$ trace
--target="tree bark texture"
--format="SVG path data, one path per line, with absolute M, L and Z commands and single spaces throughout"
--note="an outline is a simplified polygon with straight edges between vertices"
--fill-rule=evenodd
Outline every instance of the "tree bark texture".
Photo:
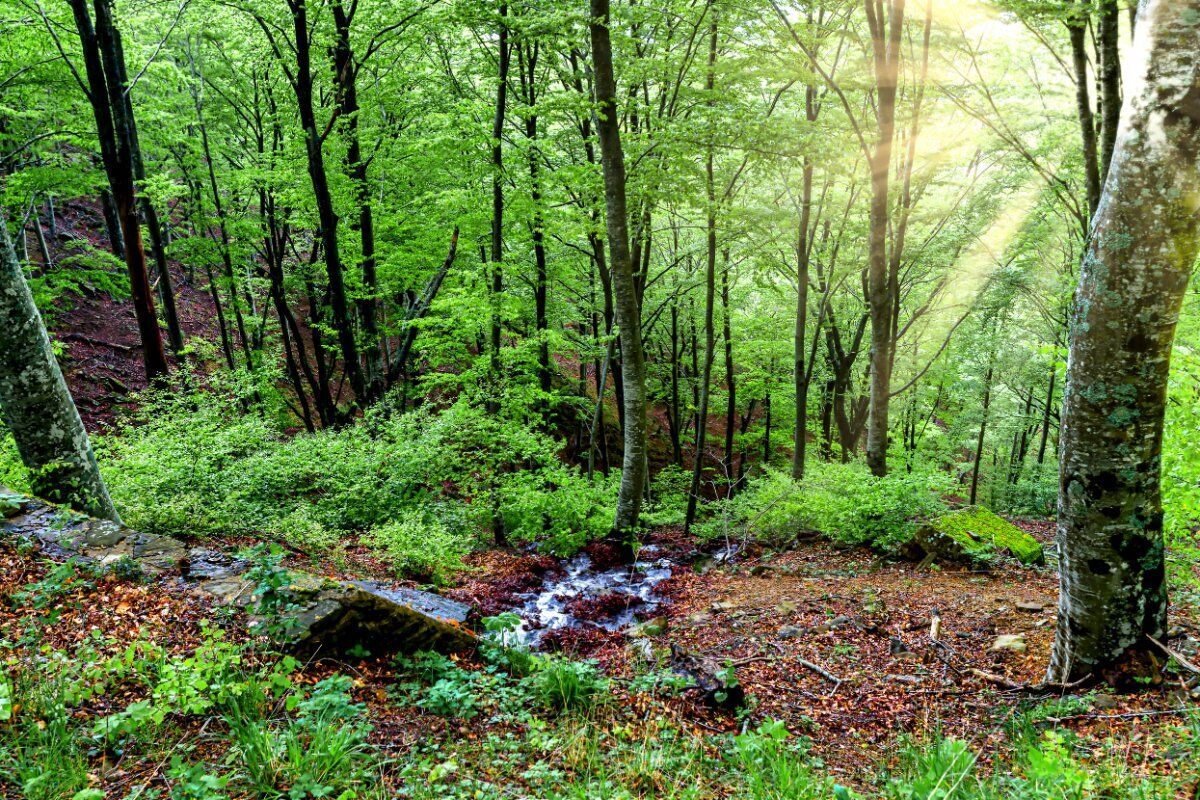
M 1114 680 L 1127 669 L 1145 671 L 1148 636 L 1162 637 L 1167 624 L 1160 482 L 1162 436 L 1171 346 L 1182 302 L 1200 245 L 1200 63 L 1200 0 L 1149 0 L 1141 5 L 1136 50 L 1144 55 L 1121 120 L 1114 158 L 1083 261 L 1072 318 L 1060 448 L 1059 543 L 1061 586 L 1057 633 L 1049 669 L 1051 679 L 1070 680 L 1091 674 Z

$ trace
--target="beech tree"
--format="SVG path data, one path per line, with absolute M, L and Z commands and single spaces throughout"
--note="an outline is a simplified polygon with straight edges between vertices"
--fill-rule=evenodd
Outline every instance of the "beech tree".
M 637 525 L 647 474 L 645 365 L 642 342 L 641 317 L 630 252 L 626 192 L 626 176 L 618 116 L 610 30 L 609 0 L 591 0 L 591 19 L 589 25 L 592 48 L 598 135 L 604 174 L 607 228 L 616 320 L 621 342 L 621 369 L 624 384 L 623 463 L 614 526 L 615 532 L 625 533 Z
M 34 494 L 101 518 L 120 521 L 98 469 L 89 439 L 55 357 L 41 317 L 36 307 L 11 240 L 4 216 L 0 213 L 0 412 L 15 441 L 23 462 L 28 469 Z
M 1196 58 L 1200 32 L 1200 0 L 1149 0 L 1140 6 L 1136 48 L 1144 53 L 1117 132 L 1115 152 L 1094 221 L 1080 276 L 1070 328 L 1070 352 L 1060 448 L 1059 541 L 1061 586 L 1057 633 L 1049 667 L 1050 679 L 1068 681 L 1090 675 L 1115 679 L 1122 670 L 1150 675 L 1154 662 L 1148 655 L 1165 634 L 1167 605 L 1160 475 L 1168 373 L 1176 324 L 1200 246 L 1200 61 Z

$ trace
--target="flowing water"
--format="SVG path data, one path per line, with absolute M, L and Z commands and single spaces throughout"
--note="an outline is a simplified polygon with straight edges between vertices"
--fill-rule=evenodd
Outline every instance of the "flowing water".
M 596 570 L 588 554 L 580 554 L 563 563 L 564 572 L 547 576 L 541 588 L 522 597 L 523 604 L 513 610 L 524 620 L 516 632 L 518 640 L 530 646 L 536 646 L 548 632 L 574 627 L 593 627 L 608 631 L 622 630 L 632 624 L 637 615 L 650 615 L 664 601 L 655 588 L 671 575 L 672 565 L 668 559 L 640 560 L 633 564 L 606 570 Z M 581 598 L 600 598 L 612 594 L 624 595 L 629 599 L 625 608 L 597 619 L 580 619 L 567 610 L 572 601 Z M 657 551 L 652 545 L 640 551 L 644 557 Z

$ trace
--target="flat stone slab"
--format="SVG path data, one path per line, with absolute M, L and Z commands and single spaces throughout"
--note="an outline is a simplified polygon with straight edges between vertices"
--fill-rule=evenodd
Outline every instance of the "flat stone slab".
M 434 650 L 445 653 L 471 649 L 478 643 L 474 634 L 464 626 L 470 606 L 427 592 L 368 581 L 342 582 L 288 570 L 289 583 L 285 590 L 293 607 L 281 615 L 279 644 L 297 651 L 343 652 L 361 646 L 374 653 Z M 0 534 L 29 541 L 49 556 L 62 560 L 72 558 L 104 568 L 128 561 L 150 579 L 180 581 L 187 589 L 210 596 L 219 604 L 247 608 L 255 599 L 255 582 L 247 575 L 253 564 L 226 552 L 203 546 L 190 547 L 176 539 L 136 531 L 109 521 L 98 520 L 34 499 L 15 494 L 0 486 Z

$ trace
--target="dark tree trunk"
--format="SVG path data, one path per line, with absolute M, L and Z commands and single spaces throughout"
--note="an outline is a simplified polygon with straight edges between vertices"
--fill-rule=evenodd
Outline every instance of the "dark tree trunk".
M 1078 7 L 1067 23 L 1072 54 L 1072 62 L 1076 86 L 1076 107 L 1081 131 L 1085 177 L 1085 182 L 1089 213 L 1094 214 L 1100 199 L 1101 185 L 1096 128 L 1089 88 L 1087 44 L 1087 0 L 1078 0 Z
M 724 368 L 726 376 L 727 399 L 725 421 L 725 467 L 727 475 L 727 490 L 726 497 L 731 499 L 734 495 L 737 487 L 734 446 L 737 414 L 736 379 L 734 368 L 730 317 L 729 280 L 730 264 L 728 251 L 724 251 L 721 287 L 722 321 L 722 336 L 724 352 Z
M 1182 303 L 1200 246 L 1195 199 L 1200 193 L 1200 63 L 1195 47 L 1200 35 L 1200 0 L 1150 0 L 1142 3 L 1138 24 L 1138 47 L 1146 51 L 1145 63 L 1122 119 L 1114 159 L 1082 266 L 1070 331 L 1070 351 L 1060 448 L 1059 544 L 1061 586 L 1057 632 L 1049 669 L 1051 680 L 1071 680 L 1091 674 L 1111 679 L 1157 672 L 1148 638 L 1165 634 L 1167 605 L 1160 484 L 1162 434 L 1171 348 Z
M 1117 0 L 1099 0 L 1099 13 L 1097 29 L 1097 44 L 1099 51 L 1099 77 L 1101 101 L 1100 164 L 1100 182 L 1102 187 L 1107 178 L 1115 148 L 1122 107 L 1121 84 L 1121 67 L 1119 49 L 1119 10 Z
M 95 0 L 96 22 L 94 26 L 87 7 L 87 0 L 70 0 L 76 26 L 80 39 L 90 102 L 96 123 L 101 152 L 120 226 L 134 309 L 141 341 L 143 359 L 147 380 L 154 382 L 166 376 L 168 369 L 151 288 L 141 234 L 135 183 L 132 129 L 121 87 L 121 70 L 117 68 L 118 50 L 108 0 Z
M 976 504 L 981 461 L 985 440 L 990 408 L 992 392 L 993 366 L 989 364 L 984 379 L 984 389 L 982 397 L 982 415 L 976 444 L 969 498 L 969 502 L 972 506 Z
M 503 166 L 503 147 L 502 140 L 506 113 L 510 52 L 507 16 L 508 7 L 506 2 L 502 2 L 499 7 L 498 56 L 498 66 L 496 98 L 493 120 L 491 150 L 492 180 L 492 210 L 490 252 L 491 284 L 491 314 L 490 351 L 493 385 L 490 391 L 495 394 L 489 400 L 489 408 L 493 413 L 499 409 L 500 378 L 501 374 L 500 355 L 503 322 L 502 311 L 504 283 L 503 272 L 503 231 L 504 215 Z M 498 540 L 503 539 L 503 532 L 497 528 L 495 532 Z
M 359 105 L 357 93 L 357 77 L 359 66 L 351 48 L 350 32 L 357 3 L 353 3 L 348 14 L 341 0 L 335 0 L 333 7 L 335 30 L 335 44 L 333 50 L 336 98 L 347 144 L 346 171 L 353 184 L 358 211 L 358 220 L 350 226 L 359 233 L 361 249 L 361 266 L 364 296 L 356 301 L 357 312 L 364 336 L 364 402 L 373 402 L 383 394 L 385 376 L 378 321 L 378 284 L 376 270 L 375 239 L 367 161 L 363 156 L 358 129 Z
M 125 260 L 124 240 L 121 231 L 120 221 L 115 202 L 111 193 L 108 189 L 102 189 L 101 194 L 101 206 L 111 251 L 115 257 L 123 261 Z
M 361 402 L 367 395 L 350 313 L 338 240 L 338 220 L 329 186 L 324 160 L 322 136 L 318 130 L 315 115 L 311 58 L 311 40 L 305 0 L 288 0 L 293 22 L 296 67 L 292 82 L 305 141 L 307 165 L 319 219 L 321 240 L 325 262 L 333 326 L 336 331 L 346 374 L 356 398 Z
M 891 285 L 888 252 L 889 206 L 889 187 L 895 129 L 895 113 L 905 0 L 889 0 L 886 20 L 878 12 L 884 7 L 873 0 L 864 0 L 873 42 L 878 138 L 870 160 L 872 193 L 868 235 L 867 297 L 871 323 L 870 374 L 870 391 L 866 461 L 873 474 L 881 477 L 887 474 L 888 422 L 894 335 L 893 298 L 896 294 Z
M 638 523 L 647 475 L 646 447 L 647 443 L 645 364 L 642 343 L 640 315 L 629 248 L 625 166 L 620 134 L 610 33 L 609 0 L 591 0 L 590 40 L 592 46 L 598 134 L 604 171 L 608 237 L 614 293 L 616 322 L 619 328 L 622 347 L 621 369 L 624 386 L 624 447 L 622 473 L 614 525 L 615 531 L 620 534 L 631 532 Z

